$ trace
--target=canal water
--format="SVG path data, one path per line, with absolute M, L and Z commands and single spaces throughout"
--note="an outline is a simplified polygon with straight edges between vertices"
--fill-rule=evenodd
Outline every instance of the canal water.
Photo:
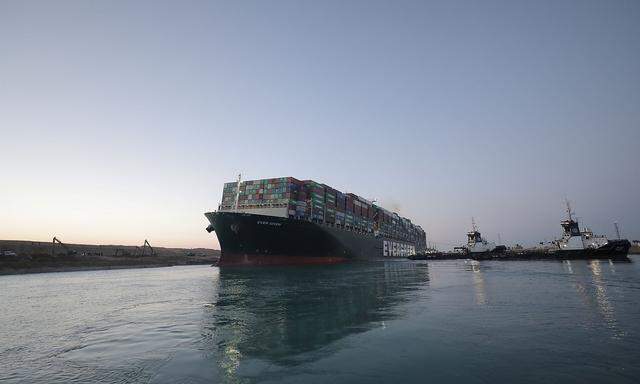
M 200 266 L 0 276 L 0 383 L 373 383 L 488 383 L 492 382 L 637 383 L 640 376 L 640 258 L 628 264 L 603 261 L 542 262 L 402 261 L 327 266 L 245 269 L 222 269 Z

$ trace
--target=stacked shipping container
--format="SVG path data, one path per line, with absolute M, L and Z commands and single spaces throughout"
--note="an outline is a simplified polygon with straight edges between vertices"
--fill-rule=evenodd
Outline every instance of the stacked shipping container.
M 384 237 L 419 244 L 426 243 L 426 237 L 424 231 L 409 220 L 378 206 L 359 196 L 349 193 L 343 193 L 329 186 L 310 180 L 300 180 L 290 177 L 256 180 L 241 182 L 238 197 L 238 211 L 265 208 L 285 208 L 289 218 L 314 221 L 364 233 L 380 234 Z M 222 202 L 219 210 L 234 210 L 236 201 L 237 183 L 231 182 L 224 185 Z
M 294 178 L 287 177 L 283 178 L 257 180 L 242 182 L 240 185 L 240 191 L 238 195 L 238 208 L 287 207 L 289 210 L 298 211 L 299 209 L 295 203 L 299 199 L 299 195 L 301 187 L 300 181 Z M 219 209 L 234 209 L 237 190 L 237 183 L 231 182 L 224 185 L 222 202 Z

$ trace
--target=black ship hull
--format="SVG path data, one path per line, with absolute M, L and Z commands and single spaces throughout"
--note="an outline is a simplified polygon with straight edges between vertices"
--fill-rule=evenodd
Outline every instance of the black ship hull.
M 448 260 L 461 259 L 484 260 L 591 260 L 598 259 L 622 261 L 629 261 L 628 254 L 631 245 L 628 240 L 610 240 L 607 244 L 598 248 L 593 248 L 569 250 L 530 250 L 518 251 L 506 250 L 498 252 L 472 253 L 461 253 L 443 252 L 420 254 L 407 257 L 411 260 Z
M 218 265 L 267 265 L 290 264 L 328 264 L 356 260 L 389 259 L 384 254 L 384 239 L 369 233 L 348 230 L 330 225 L 303 220 L 235 212 L 212 212 L 204 214 L 211 223 L 207 229 L 210 233 L 215 230 L 221 247 L 221 257 Z M 398 253 L 398 257 L 407 257 Z
M 555 258 L 567 260 L 590 259 L 626 259 L 631 245 L 628 240 L 609 240 L 608 243 L 598 248 L 592 248 L 573 250 L 558 250 L 552 253 L 551 253 Z

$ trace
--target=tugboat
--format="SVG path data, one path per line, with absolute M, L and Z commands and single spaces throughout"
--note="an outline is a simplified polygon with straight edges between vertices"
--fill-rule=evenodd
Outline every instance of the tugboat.
M 583 231 L 580 230 L 577 219 L 574 219 L 574 213 L 568 200 L 566 200 L 566 209 L 568 218 L 562 221 L 563 234 L 562 238 L 553 243 L 558 247 L 549 251 L 555 257 L 565 259 L 626 259 L 631 244 L 627 239 L 608 240 L 605 236 L 595 235 L 588 228 Z
M 501 251 L 503 247 L 497 247 L 495 243 L 489 242 L 485 239 L 484 239 L 479 231 L 474 218 L 472 218 L 472 230 L 467 233 L 468 240 L 467 245 L 461 248 L 466 249 L 466 254 L 473 254 L 476 256 L 480 254 L 489 254 Z

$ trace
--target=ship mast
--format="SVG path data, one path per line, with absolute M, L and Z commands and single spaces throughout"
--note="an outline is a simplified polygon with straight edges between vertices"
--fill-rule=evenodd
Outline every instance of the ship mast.
M 236 192 L 234 208 L 235 211 L 238 211 L 239 198 L 241 181 L 241 174 L 238 174 L 238 176 L 236 188 Z
M 566 206 L 566 210 L 568 215 L 569 220 L 572 221 L 573 219 L 573 212 L 570 203 L 568 199 L 565 199 Z
M 615 232 L 616 230 L 617 239 L 620 240 L 621 238 L 619 228 L 617 220 L 615 223 L 614 221 Z
M 477 225 L 476 225 L 474 217 L 472 217 L 472 230 L 475 232 L 477 232 L 478 228 L 477 230 Z

